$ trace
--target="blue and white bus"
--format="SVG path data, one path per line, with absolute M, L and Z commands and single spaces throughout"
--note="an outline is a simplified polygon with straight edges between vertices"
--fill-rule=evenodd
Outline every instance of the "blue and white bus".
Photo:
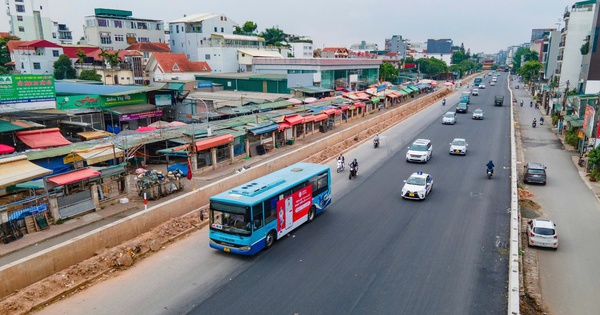
M 318 164 L 306 163 L 297 163 L 257 179 L 211 197 L 209 215 L 210 220 L 209 241 L 210 247 L 227 252 L 248 255 L 252 255 L 265 248 L 271 247 L 275 241 L 304 223 L 312 221 L 316 215 L 324 211 L 331 202 L 331 179 L 329 167 Z
M 474 80 L 474 84 L 473 82 L 474 87 L 477 87 L 482 83 L 483 79 L 482 77 L 476 77 Z

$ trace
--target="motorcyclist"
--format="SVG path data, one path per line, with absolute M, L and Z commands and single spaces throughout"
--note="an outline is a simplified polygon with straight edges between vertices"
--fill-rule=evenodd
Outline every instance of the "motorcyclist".
M 341 153 L 340 156 L 336 159 L 342 163 L 342 166 L 345 162 L 345 158 Z
M 442 105 L 445 106 L 446 102 L 446 101 L 445 97 L 442 101 Z
M 350 164 L 351 168 L 354 168 L 355 172 L 356 175 L 358 172 L 358 163 L 356 157 Z
M 380 138 L 379 137 L 379 136 L 377 132 L 374 138 L 374 141 L 378 143 L 379 143 Z
M 490 161 L 485 165 L 487 166 L 487 170 L 490 170 L 493 175 L 495 165 L 494 164 L 492 160 L 488 160 Z
M 520 101 L 520 105 L 522 108 L 523 104 L 523 100 Z
M 533 103 L 534 102 L 530 101 L 530 107 L 533 107 Z
M 540 121 L 539 119 L 541 125 L 542 124 L 544 123 L 544 117 L 540 117 Z

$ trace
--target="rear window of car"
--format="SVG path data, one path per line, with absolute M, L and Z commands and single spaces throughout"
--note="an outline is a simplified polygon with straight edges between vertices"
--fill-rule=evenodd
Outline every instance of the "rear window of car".
M 532 174 L 543 174 L 546 172 L 542 169 L 528 169 L 527 173 Z
M 555 229 L 547 228 L 535 227 L 533 230 L 533 231 L 535 234 L 544 235 L 550 236 L 555 234 Z

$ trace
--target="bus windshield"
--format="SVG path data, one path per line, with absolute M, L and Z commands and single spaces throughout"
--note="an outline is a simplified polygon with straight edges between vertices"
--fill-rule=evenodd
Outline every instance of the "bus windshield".
M 249 211 L 247 211 L 245 207 L 221 203 L 216 202 L 212 202 L 210 206 L 212 211 L 211 210 L 212 217 L 210 218 L 211 222 L 211 229 L 219 230 L 226 233 L 237 234 L 250 235 L 252 230 L 251 227 Z

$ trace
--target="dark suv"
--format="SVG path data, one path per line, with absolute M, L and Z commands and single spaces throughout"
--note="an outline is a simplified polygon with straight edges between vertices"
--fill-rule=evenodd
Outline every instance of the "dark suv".
M 524 168 L 524 176 L 523 181 L 526 183 L 540 183 L 538 184 L 546 185 L 547 180 L 546 175 L 546 168 L 543 164 L 539 163 L 527 163 Z

